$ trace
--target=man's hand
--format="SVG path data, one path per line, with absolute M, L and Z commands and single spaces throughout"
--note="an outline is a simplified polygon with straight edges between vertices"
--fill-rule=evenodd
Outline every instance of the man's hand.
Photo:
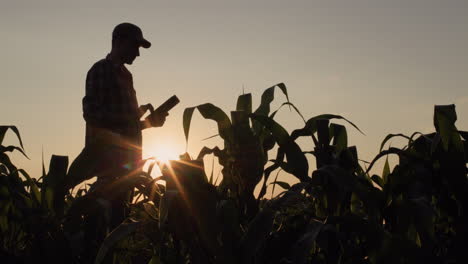
M 165 122 L 167 115 L 168 117 L 168 112 L 164 112 L 154 111 L 145 119 L 148 120 L 152 127 L 162 127 Z
M 142 118 L 145 113 L 149 110 L 151 114 L 154 110 L 154 106 L 153 108 L 152 104 L 148 103 L 149 104 L 142 105 L 138 108 L 139 112 L 139 118 Z

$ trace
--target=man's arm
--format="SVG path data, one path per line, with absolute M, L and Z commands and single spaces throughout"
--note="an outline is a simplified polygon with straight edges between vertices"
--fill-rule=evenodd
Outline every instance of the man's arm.
M 86 122 L 91 124 L 97 127 L 102 127 L 104 120 L 104 113 L 100 96 L 102 88 L 105 82 L 103 79 L 106 74 L 105 73 L 106 69 L 104 67 L 101 62 L 98 62 L 88 71 L 86 79 L 86 94 L 82 101 L 83 111 L 83 116 Z

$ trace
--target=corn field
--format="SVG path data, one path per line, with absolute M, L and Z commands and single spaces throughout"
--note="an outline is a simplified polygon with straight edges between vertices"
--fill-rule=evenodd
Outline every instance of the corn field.
M 434 132 L 429 134 L 415 133 L 411 135 L 391 134 L 383 139 L 379 154 L 369 163 L 360 162 L 357 147 L 348 145 L 347 129 L 360 129 L 345 117 L 331 114 L 323 114 L 306 119 L 289 99 L 286 86 L 282 82 L 265 90 L 258 107 L 254 111 L 251 93 L 239 96 L 236 109 L 228 114 L 213 104 L 207 103 L 184 109 L 182 126 L 188 142 L 192 117 L 196 110 L 205 118 L 216 122 L 223 145 L 212 148 L 203 148 L 196 158 L 186 153 L 168 166 L 161 166 L 161 175 L 155 178 L 150 176 L 156 163 L 148 159 L 146 169 L 113 184 L 115 190 L 132 193 L 127 205 L 127 218 L 115 227 L 110 224 L 112 212 L 109 204 L 112 194 L 99 189 L 78 188 L 80 175 L 91 169 L 92 162 L 72 169 L 66 156 L 51 156 L 48 172 L 44 168 L 41 177 L 32 177 L 25 171 L 16 167 L 9 155 L 13 151 L 25 154 L 19 130 L 14 126 L 0 126 L 0 258 L 2 263 L 222 263 L 230 264 L 239 263 L 373 263 L 464 263 L 468 241 L 468 181 L 466 164 L 468 160 L 468 132 L 458 130 L 455 125 L 457 118 L 454 105 L 441 105 L 434 108 Z M 304 119 L 304 126 L 289 132 L 274 119 L 277 112 L 270 109 L 276 91 L 282 92 L 287 100 L 281 105 L 297 112 Z M 203 158 L 207 155 L 216 156 L 222 169 L 222 179 L 218 184 L 213 174 L 206 176 Z M 270 179 L 281 170 L 294 176 L 299 182 L 295 184 Z M 401 148 L 387 147 L 388 141 L 395 137 L 407 139 L 407 145 Z M 3 146 L 5 133 L 15 133 L 19 143 L 13 146 Z M 296 141 L 304 136 L 313 142 L 313 149 L 302 149 Z M 386 159 L 381 175 L 369 173 L 379 159 Z M 269 181 L 281 193 L 269 199 L 265 198 Z M 388 155 L 398 156 L 398 163 L 391 169 L 388 162 Z M 308 154 L 314 159 L 316 169 L 310 174 Z M 257 194 L 253 193 L 257 186 L 261 191 Z M 94 239 L 99 232 L 103 239 Z M 347 126 L 335 124 L 336 119 Z

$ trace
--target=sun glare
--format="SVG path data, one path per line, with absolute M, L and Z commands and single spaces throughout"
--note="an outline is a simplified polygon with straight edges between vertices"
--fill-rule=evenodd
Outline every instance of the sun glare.
M 177 160 L 179 159 L 179 155 L 175 147 L 172 147 L 168 145 L 164 145 L 160 144 L 162 145 L 154 146 L 147 150 L 145 150 L 146 157 L 148 158 L 152 157 L 153 158 L 157 161 L 164 164 L 168 164 L 170 160 Z

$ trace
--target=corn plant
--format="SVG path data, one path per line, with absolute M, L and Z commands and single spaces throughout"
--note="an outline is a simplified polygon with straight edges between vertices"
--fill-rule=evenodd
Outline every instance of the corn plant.
M 464 246 L 467 242 L 467 227 L 466 229 L 468 203 L 467 156 L 468 145 L 467 141 L 468 133 L 464 131 L 458 131 L 455 125 L 457 118 L 454 105 L 435 106 L 434 119 L 435 133 L 427 134 L 415 133 L 409 137 L 399 134 L 386 136 L 382 146 L 391 138 L 397 136 L 408 138 L 408 145 L 402 149 L 390 148 L 381 152 L 374 160 L 370 166 L 382 157 L 392 154 L 399 156 L 399 163 L 391 172 L 388 168 L 388 159 L 381 178 L 373 176 L 374 181 L 383 191 L 385 203 L 381 207 L 382 213 L 385 220 L 385 229 L 405 243 L 395 246 L 392 251 L 410 252 L 409 256 L 419 257 L 430 263 L 448 263 L 460 261 L 464 258 Z M 387 263 L 396 263 L 395 256 L 387 259 Z
M 251 94 L 241 95 L 230 118 L 220 109 L 209 103 L 186 109 L 184 113 L 184 130 L 187 141 L 192 113 L 197 108 L 202 116 L 217 121 L 219 134 L 224 141 L 223 148 L 203 149 L 195 160 L 186 154 L 169 166 L 161 168 L 163 175 L 154 179 L 149 176 L 155 163 L 151 163 L 148 170 L 114 182 L 110 185 L 69 192 L 75 185 L 88 177 L 93 158 L 75 160 L 69 169 L 67 157 L 52 156 L 48 172 L 43 168 L 42 177 L 35 179 L 14 165 L 9 156 L 10 152 L 17 151 L 26 156 L 18 129 L 13 126 L 0 126 L 0 259 L 7 263 L 51 262 L 56 263 L 300 263 L 464 263 L 468 233 L 468 181 L 467 174 L 468 132 L 458 130 L 455 124 L 457 117 L 454 105 L 436 106 L 434 113 L 435 132 L 429 134 L 415 133 L 411 135 L 391 134 L 385 137 L 375 158 L 364 166 L 359 163 L 357 148 L 349 145 L 346 127 L 330 121 L 338 119 L 359 130 L 353 123 L 341 116 L 326 114 L 308 119 L 303 127 L 290 133 L 273 119 L 277 111 L 269 112 L 276 86 L 288 96 L 283 83 L 265 90 L 259 109 L 252 111 Z M 106 217 L 110 209 L 108 201 L 112 196 L 135 189 L 128 204 L 131 213 L 114 230 Z M 300 182 L 291 186 L 276 179 L 272 183 L 286 189 L 274 198 L 263 199 L 270 174 L 280 169 L 296 177 Z M 210 153 L 216 154 L 223 168 L 223 179 L 219 187 L 214 184 L 212 178 L 205 175 L 203 156 Z M 9 130 L 16 134 L 20 146 L 3 146 L 3 138 Z M 311 137 L 314 149 L 304 151 L 295 141 L 300 137 Z M 394 137 L 407 138 L 408 144 L 402 148 L 384 147 Z M 386 158 L 381 175 L 371 174 L 376 162 Z M 271 166 L 266 166 L 269 152 L 276 144 L 279 148 Z M 310 174 L 306 154 L 315 156 L 316 169 Z M 253 197 L 253 189 L 263 178 L 263 184 L 258 198 Z M 394 168 L 389 165 L 388 155 L 397 155 L 398 161 Z M 281 106 L 288 106 L 296 108 L 288 101 Z M 163 179 L 166 185 L 158 184 Z
M 270 133 L 258 122 L 254 119 L 250 125 L 249 115 L 252 113 L 252 98 L 251 94 L 245 94 L 238 97 L 236 110 L 231 112 L 231 119 L 219 108 L 210 103 L 199 105 L 195 107 L 185 108 L 183 116 L 183 123 L 186 140 L 188 141 L 191 120 L 194 110 L 197 108 L 204 118 L 216 121 L 218 126 L 219 136 L 224 140 L 224 145 L 222 149 L 218 147 L 211 149 L 204 147 L 199 154 L 198 159 L 202 158 L 207 154 L 214 154 L 218 159 L 223 168 L 222 173 L 223 177 L 220 187 L 222 191 L 227 192 L 233 197 L 238 197 L 240 211 L 250 217 L 254 215 L 258 210 L 258 205 L 253 193 L 255 188 L 262 178 L 264 170 L 264 167 L 268 160 L 268 151 L 272 149 L 274 145 L 274 141 Z M 253 113 L 259 116 L 268 116 L 270 109 L 270 105 L 274 98 L 274 91 L 277 86 L 284 93 L 289 102 L 286 86 L 282 82 L 265 90 L 262 96 L 261 102 L 259 106 Z
M 50 164 L 48 173 L 43 172 L 43 176 L 38 180 L 31 177 L 23 170 L 16 167 L 8 157 L 7 152 L 18 151 L 27 157 L 24 151 L 20 134 L 15 126 L 1 126 L 0 131 L 0 143 L 2 143 L 5 133 L 10 129 L 15 133 L 21 146 L 1 146 L 0 157 L 1 180 L 0 221 L 0 229 L 2 240 L 2 252 L 14 261 L 29 262 L 35 259 L 40 259 L 52 261 L 65 261 L 71 258 L 69 245 L 61 224 L 67 201 L 65 191 L 62 184 L 66 171 L 68 161 L 66 157 L 53 156 Z

